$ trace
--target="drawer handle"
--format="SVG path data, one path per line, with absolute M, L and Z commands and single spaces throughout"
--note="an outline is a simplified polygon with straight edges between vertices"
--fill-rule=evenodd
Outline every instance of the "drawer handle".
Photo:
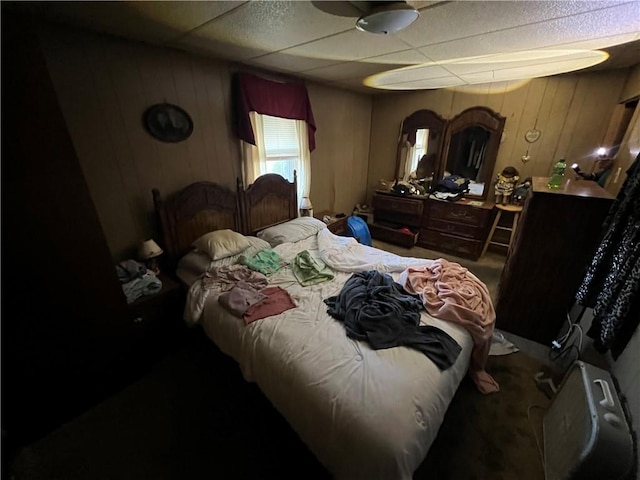
M 143 322 L 143 318 L 141 317 L 135 317 L 133 320 L 134 323 L 139 324 Z
M 466 211 L 458 212 L 453 211 L 451 214 L 453 217 L 462 218 L 470 218 L 471 216 Z
M 455 226 L 451 225 L 447 225 L 446 227 L 448 231 L 455 231 Z

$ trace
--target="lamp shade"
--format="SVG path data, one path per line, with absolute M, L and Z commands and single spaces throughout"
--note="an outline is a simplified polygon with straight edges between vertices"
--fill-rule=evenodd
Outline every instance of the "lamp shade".
M 143 242 L 140 246 L 138 252 L 139 258 L 145 260 L 149 259 L 154 258 L 164 253 L 163 251 L 152 238 L 148 240 Z
M 302 210 L 309 210 L 313 208 L 313 207 L 309 198 L 310 197 L 303 197 L 302 201 L 301 199 L 300 208 Z
M 313 207 L 309 198 L 310 197 L 303 197 L 300 203 L 300 216 L 313 216 Z

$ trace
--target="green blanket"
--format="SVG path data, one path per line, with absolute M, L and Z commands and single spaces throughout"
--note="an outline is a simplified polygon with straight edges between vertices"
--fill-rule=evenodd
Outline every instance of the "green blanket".
M 334 277 L 329 268 L 322 262 L 313 259 L 307 250 L 304 250 L 297 255 L 291 265 L 292 270 L 296 278 L 302 286 L 309 286 L 332 280 Z

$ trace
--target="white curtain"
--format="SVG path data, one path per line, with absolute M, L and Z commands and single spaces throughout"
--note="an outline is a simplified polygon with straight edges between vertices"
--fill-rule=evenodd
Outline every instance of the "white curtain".
M 247 186 L 254 182 L 258 177 L 269 172 L 267 167 L 263 116 L 254 112 L 250 112 L 250 118 L 256 142 L 255 146 L 241 140 L 242 164 L 243 184 Z M 306 122 L 302 120 L 295 120 L 296 132 L 298 143 L 299 154 L 294 166 L 297 174 L 297 193 L 298 207 L 303 197 L 308 197 L 310 192 L 311 176 L 310 159 L 310 155 L 308 143 L 308 135 Z M 293 181 L 293 177 L 288 180 Z
M 309 197 L 310 193 L 311 178 L 310 155 L 308 140 L 307 123 L 303 120 L 295 120 L 299 147 L 299 157 L 296 168 L 297 174 L 297 189 L 298 207 L 303 197 Z
M 264 144 L 264 138 L 262 116 L 254 112 L 250 112 L 250 118 L 256 142 L 255 146 L 241 140 L 242 166 L 243 181 L 245 187 L 251 184 L 260 176 L 266 172 L 266 152 Z

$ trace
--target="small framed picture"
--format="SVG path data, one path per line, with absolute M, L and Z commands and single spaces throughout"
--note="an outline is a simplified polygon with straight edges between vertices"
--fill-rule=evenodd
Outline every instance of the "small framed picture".
M 161 141 L 174 143 L 182 141 L 188 138 L 191 134 L 193 130 L 193 123 L 188 113 L 178 106 L 166 103 L 153 105 L 146 110 L 143 116 L 143 121 L 146 129 L 152 136 Z

